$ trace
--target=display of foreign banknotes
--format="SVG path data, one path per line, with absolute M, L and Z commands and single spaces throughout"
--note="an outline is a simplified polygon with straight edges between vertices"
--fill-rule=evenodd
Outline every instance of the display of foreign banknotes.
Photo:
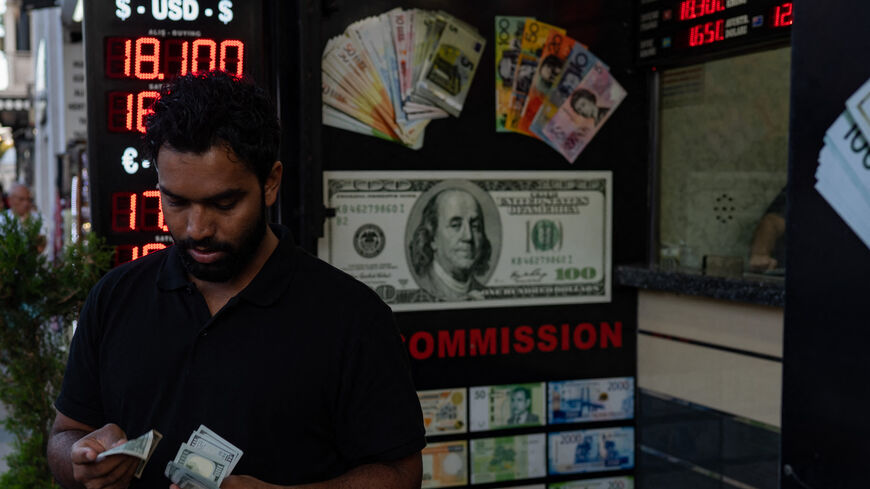
M 344 33 L 328 41 L 322 56 L 322 83 L 323 123 L 329 126 L 394 141 L 415 149 L 422 147 L 425 128 L 431 120 L 451 116 L 458 117 L 462 111 L 487 41 L 477 29 L 445 12 L 396 8 L 380 15 L 366 18 L 351 24 Z
M 142 473 L 151 456 L 162 438 L 162 435 L 156 430 L 153 429 L 148 432 L 138 437 L 123 444 L 100 453 L 95 460 L 101 461 L 110 456 L 117 455 L 126 455 L 141 459 L 134 474 L 134 477 L 141 478 Z
M 465 387 L 457 389 L 429 390 L 417 392 L 421 406 L 427 436 L 463 433 L 468 431 L 467 412 L 467 395 Z
M 429 443 L 422 451 L 423 474 L 422 479 L 422 488 L 430 488 L 460 486 L 468 485 L 468 467 L 467 463 L 468 449 L 468 442 L 464 440 L 439 443 Z
M 544 141 L 573 163 L 628 94 L 610 72 L 608 67 L 580 42 L 568 36 L 564 29 L 527 17 L 497 16 L 495 20 L 495 55 L 496 131 L 520 133 Z
M 584 380 L 553 381 L 548 383 L 549 408 L 548 419 L 551 424 L 630 419 L 634 417 L 634 380 L 631 376 L 623 378 L 615 378 Z
M 846 101 L 846 110 L 839 116 L 828 130 L 824 139 L 825 144 L 819 155 L 819 165 L 816 171 L 816 188 L 819 192 L 866 246 L 870 247 L 870 222 L 867 218 L 870 213 L 870 144 L 868 138 L 870 131 L 870 79 Z
M 320 257 L 371 287 L 396 311 L 610 302 L 611 288 L 612 172 L 526 172 L 324 172 L 324 206 L 335 210 L 335 217 L 328 220 L 318 251 Z
M 473 387 L 469 388 L 471 431 L 485 431 L 512 427 L 533 426 L 540 426 L 546 424 L 545 411 L 545 383 L 534 383 Z
M 476 484 L 536 478 L 546 476 L 546 434 L 538 434 L 511 436 L 495 438 L 477 439 L 471 441 L 471 483 Z
M 570 481 L 550 484 L 549 489 L 634 489 L 634 481 L 632 477 L 627 476 L 621 477 L 614 477 L 590 479 L 575 481 Z
M 187 443 L 181 445 L 174 460 L 169 462 L 165 470 L 165 476 L 182 489 L 218 489 L 225 478 L 231 474 L 243 454 L 241 450 L 205 426 L 201 425 L 198 429 L 192 433 Z
M 634 467 L 634 427 L 619 427 L 615 428 L 594 429 L 549 433 L 549 473 L 552 475 L 629 469 Z

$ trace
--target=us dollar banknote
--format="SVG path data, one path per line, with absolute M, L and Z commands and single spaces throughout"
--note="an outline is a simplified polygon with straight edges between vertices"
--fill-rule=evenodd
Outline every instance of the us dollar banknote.
M 395 311 L 516 306 L 573 303 L 609 302 L 611 291 L 611 251 L 612 173 L 606 172 L 324 172 L 324 196 L 326 208 L 335 209 L 335 217 L 328 220 L 324 238 L 319 245 L 319 256 L 374 289 Z
M 634 429 L 629 427 L 584 430 L 549 433 L 549 471 L 550 475 L 617 470 L 634 468 Z
M 539 426 L 545 424 L 545 383 L 529 383 L 523 384 L 473 387 L 469 389 L 470 405 L 471 431 L 481 431 L 524 426 Z
M 472 468 L 471 483 L 475 484 L 535 478 L 546 476 L 546 434 L 523 435 L 471 440 L 471 464 Z
M 423 471 L 422 482 L 422 488 L 430 488 L 460 486 L 468 484 L 467 440 L 438 443 L 430 443 L 422 452 Z
M 445 389 L 418 391 L 418 397 L 421 405 L 427 436 L 463 433 L 468 431 L 467 412 L 467 396 L 465 387 L 456 389 Z
M 634 415 L 634 379 L 630 377 L 601 379 L 556 381 L 548 383 L 549 405 L 549 424 L 586 422 L 612 420 L 631 419 Z
M 562 482 L 549 485 L 550 489 L 634 489 L 634 481 L 632 477 L 628 476 L 623 477 L 612 477 Z
M 112 455 L 128 455 L 140 459 L 140 461 L 134 474 L 135 478 L 140 478 L 146 465 L 150 459 L 158 444 L 162 438 L 162 434 L 156 430 L 153 429 L 146 433 L 117 447 L 102 452 L 98 455 L 96 460 L 100 461 Z

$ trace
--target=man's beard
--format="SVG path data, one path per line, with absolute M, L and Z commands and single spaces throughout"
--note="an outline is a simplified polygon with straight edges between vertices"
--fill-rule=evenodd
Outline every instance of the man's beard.
M 175 240 L 175 244 L 179 247 L 179 252 L 183 266 L 193 277 L 208 282 L 226 282 L 237 276 L 253 259 L 256 251 L 264 239 L 266 230 L 266 210 L 264 205 L 258 217 L 244 233 L 242 242 L 236 247 L 229 243 L 217 241 L 212 238 L 193 240 L 189 238 L 182 240 Z M 216 251 L 225 253 L 224 257 L 212 263 L 199 263 L 186 251 L 193 248 L 200 248 L 206 251 Z

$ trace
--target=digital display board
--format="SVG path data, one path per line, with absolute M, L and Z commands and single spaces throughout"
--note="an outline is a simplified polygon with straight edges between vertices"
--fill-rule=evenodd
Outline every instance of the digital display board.
M 114 265 L 131 261 L 168 246 L 172 241 L 164 222 L 155 166 L 141 157 L 141 139 L 145 129 L 145 121 L 163 83 L 185 74 L 218 69 L 237 75 L 248 75 L 261 82 L 264 74 L 263 35 L 264 25 L 262 0 L 115 0 L 102 2 L 85 2 L 84 23 L 88 93 L 88 158 L 91 194 L 93 229 L 116 249 Z
M 788 39 L 794 19 L 792 1 L 772 0 L 640 0 L 638 26 L 638 62 L 642 65 L 675 65 L 692 63 L 704 58 L 754 47 L 768 43 L 781 42 Z

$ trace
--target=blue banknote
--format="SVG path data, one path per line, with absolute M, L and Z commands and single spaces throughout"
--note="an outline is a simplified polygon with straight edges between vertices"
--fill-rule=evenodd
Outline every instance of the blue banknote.
M 550 424 L 585 422 L 630 419 L 634 417 L 634 377 L 629 377 L 600 379 L 548 382 L 549 408 L 548 420 Z
M 634 427 L 617 427 L 611 428 L 569 431 L 549 434 L 549 473 L 553 475 L 628 469 L 634 467 Z

